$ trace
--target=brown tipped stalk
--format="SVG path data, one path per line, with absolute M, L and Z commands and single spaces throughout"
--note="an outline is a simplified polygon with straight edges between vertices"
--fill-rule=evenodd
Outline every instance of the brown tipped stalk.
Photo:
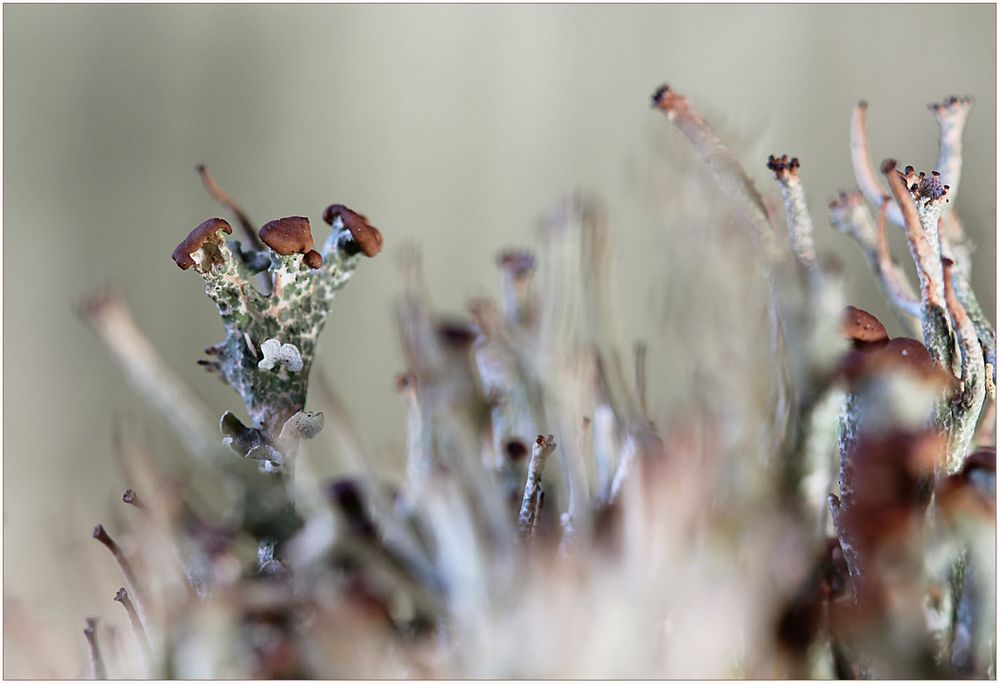
M 856 179 L 859 187 L 867 199 L 874 205 L 880 205 L 885 194 L 871 159 L 867 126 L 867 102 L 861 101 L 853 108 L 850 126 L 850 139 L 851 157 Z M 887 216 L 895 225 L 904 226 L 904 219 L 898 204 L 891 203 L 887 210 Z
M 86 620 L 86 626 L 83 632 L 88 644 L 90 664 L 90 679 L 103 680 L 107 679 L 107 672 L 98 641 L 97 630 L 98 619 L 89 617 Z
M 528 538 L 532 537 L 539 520 L 541 495 L 542 495 L 542 476 L 545 464 L 557 445 L 552 435 L 544 436 L 539 434 L 532 448 L 532 454 L 528 466 L 527 478 L 519 516 L 519 528 L 522 536 Z
M 135 637 L 147 660 L 151 654 L 151 649 L 146 630 L 140 617 L 126 589 L 122 587 L 117 590 L 114 600 L 122 605 L 126 612 L 130 622 Z
M 878 272 L 881 276 L 884 291 L 891 304 L 901 311 L 915 317 L 920 317 L 920 303 L 917 299 L 910 281 L 892 258 L 886 232 L 886 223 L 888 210 L 891 205 L 891 199 L 885 195 L 879 209 L 877 228 L 877 248 L 876 253 L 878 264 Z
M 148 509 L 144 503 L 133 489 L 129 488 L 123 493 L 122 500 L 125 503 L 131 505 L 144 512 L 148 513 Z
M 709 168 L 728 201 L 750 228 L 755 241 L 761 248 L 765 265 L 781 259 L 783 252 L 777 243 L 764 202 L 744 169 L 699 113 L 693 109 L 685 98 L 667 85 L 663 85 L 652 95 L 652 106 L 664 113 L 672 124 L 688 137 L 696 151 Z
M 119 567 L 126 582 L 132 589 L 137 602 L 140 604 L 140 611 L 142 602 L 140 598 L 142 594 L 137 576 L 129 560 L 121 548 L 108 533 L 102 524 L 98 524 L 93 531 L 92 536 L 106 547 L 111 553 Z
M 792 250 L 802 269 L 812 277 L 816 277 L 818 274 L 812 224 L 799 174 L 800 162 L 795 156 L 789 159 L 787 155 L 776 156 L 770 155 L 766 167 L 772 171 L 780 189 L 786 211 L 787 228 Z
M 882 171 L 902 212 L 908 242 L 912 257 L 916 265 L 920 284 L 922 329 L 925 343 L 935 364 L 943 368 L 950 368 L 952 335 L 944 300 L 944 286 L 938 244 L 932 244 L 932 238 L 936 241 L 937 235 L 928 235 L 923 225 L 913 195 L 903 179 L 910 180 L 913 175 L 911 167 L 907 167 L 906 174 L 898 172 L 895 160 L 886 160 L 882 166 Z M 934 203 L 940 199 L 927 200 Z
M 533 321 L 536 314 L 536 305 L 531 287 L 535 268 L 535 257 L 528 251 L 508 250 L 501 253 L 498 257 L 498 264 L 501 268 L 501 305 L 504 316 L 514 325 L 527 328 Z
M 265 247 L 258 237 L 252 222 L 240 206 L 226 193 L 219 187 L 204 164 L 197 164 L 196 169 L 206 190 L 218 203 L 226 208 L 233 214 L 248 240 L 250 245 L 255 249 L 259 250 Z

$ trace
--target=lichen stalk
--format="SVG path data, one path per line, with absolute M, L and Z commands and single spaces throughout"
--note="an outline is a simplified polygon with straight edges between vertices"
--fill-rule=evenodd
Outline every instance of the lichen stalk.
M 919 297 L 918 293 L 897 262 L 890 257 L 887 260 L 879 255 L 879 235 L 870 211 L 864 203 L 860 192 L 855 191 L 850 193 L 843 192 L 834 200 L 829 203 L 830 219 L 832 225 L 835 229 L 853 239 L 861 249 L 878 284 L 902 324 L 913 334 L 921 334 Z
M 126 613 L 138 644 L 148 664 L 152 654 L 150 643 L 142 620 L 126 589 L 122 587 L 115 593 L 114 600 L 122 605 Z
M 921 297 L 921 321 L 924 340 L 933 361 L 937 365 L 944 368 L 951 368 L 952 334 L 944 300 L 944 290 L 939 247 L 936 243 L 937 237 L 935 216 L 935 231 L 932 236 L 926 233 L 913 196 L 904 183 L 904 175 L 896 170 L 896 161 L 888 160 L 882 164 L 882 170 L 888 181 L 890 188 L 903 215 L 908 243 L 919 277 Z M 937 202 L 935 197 L 931 202 Z
M 959 387 L 949 401 L 945 427 L 948 437 L 946 471 L 950 474 L 957 472 L 961 469 L 975 433 L 976 425 L 984 404 L 986 392 L 985 363 L 982 350 L 975 328 L 956 295 L 953 283 L 953 262 L 944 258 L 943 263 L 945 294 L 948 311 L 956 332 L 961 358 L 961 371 Z
M 751 229 L 752 236 L 761 249 L 761 256 L 766 264 L 778 261 L 782 258 L 783 251 L 775 237 L 763 200 L 744 169 L 699 113 L 689 104 L 686 98 L 664 84 L 653 94 L 653 106 L 665 113 L 669 121 L 688 137 L 696 151 L 711 171 L 726 198 Z
M 532 447 L 532 451 L 528 467 L 528 473 L 518 519 L 521 536 L 528 537 L 533 536 L 539 518 L 542 489 L 542 475 L 547 460 L 557 445 L 552 435 L 544 436 L 539 434 Z
M 879 206 L 885 194 L 883 187 L 879 181 L 871 158 L 867 125 L 867 113 L 868 103 L 860 100 L 853 109 L 850 124 L 850 140 L 851 158 L 855 176 L 859 188 L 872 205 Z M 904 215 L 899 205 L 898 198 L 888 206 L 887 215 L 890 221 L 896 225 L 904 226 Z
M 792 251 L 803 270 L 814 280 L 819 277 L 816 261 L 816 253 L 813 235 L 813 227 L 799 173 L 800 163 L 797 157 L 788 158 L 786 154 L 779 157 L 771 155 L 766 166 L 772 171 L 779 187 L 785 207 L 787 227 Z
M 966 121 L 974 103 L 971 97 L 956 97 L 952 96 L 940 103 L 935 103 L 928 106 L 934 115 L 939 127 L 939 155 L 936 167 L 947 181 L 950 187 L 950 194 L 953 198 L 957 193 L 961 178 L 963 145 L 962 140 Z
M 107 680 L 107 671 L 101 651 L 97 635 L 97 628 L 98 620 L 95 618 L 86 618 L 86 625 L 83 631 L 87 642 L 90 661 L 90 678 L 97 680 Z
M 881 275 L 883 289 L 890 303 L 894 305 L 897 309 L 910 315 L 919 318 L 921 309 L 919 299 L 914 292 L 912 285 L 906 275 L 898 266 L 891 256 L 886 229 L 886 225 L 888 209 L 891 205 L 891 201 L 888 197 L 884 197 L 878 213 L 877 228 L 877 263 L 878 271 Z

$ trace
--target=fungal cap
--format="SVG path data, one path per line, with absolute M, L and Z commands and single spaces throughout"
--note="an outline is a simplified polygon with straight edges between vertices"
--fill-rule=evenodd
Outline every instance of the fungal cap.
M 842 318 L 842 330 L 845 336 L 853 342 L 856 348 L 878 345 L 883 346 L 890 340 L 885 327 L 874 315 L 862 309 L 852 306 L 847 306 L 844 310 Z
M 306 217 L 293 216 L 274 220 L 267 223 L 259 230 L 259 238 L 271 249 L 278 254 L 287 256 L 299 253 L 305 254 L 313 249 L 313 239 L 309 222 Z
M 173 251 L 172 258 L 183 271 L 195 266 L 195 262 L 190 255 L 203 247 L 207 243 L 221 244 L 220 231 L 230 235 L 233 229 L 228 222 L 220 218 L 212 218 L 203 222 L 193 229 L 188 235 Z
M 948 375 L 935 367 L 928 351 L 922 343 L 912 338 L 901 337 L 890 340 L 878 353 L 876 358 L 879 363 L 890 365 L 894 364 L 910 372 L 924 380 L 945 383 Z
M 379 230 L 369 224 L 366 217 L 341 204 L 331 204 L 323 211 L 323 220 L 331 226 L 339 215 L 344 226 L 349 232 L 363 254 L 368 257 L 375 257 L 382 249 L 383 239 Z

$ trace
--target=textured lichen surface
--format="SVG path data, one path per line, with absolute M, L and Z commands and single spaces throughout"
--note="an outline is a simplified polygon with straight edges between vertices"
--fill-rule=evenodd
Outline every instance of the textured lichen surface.
M 272 287 L 269 295 L 261 294 L 253 283 L 254 274 L 233 245 L 222 242 L 201 247 L 192 256 L 205 281 L 205 291 L 218 308 L 226 330 L 226 339 L 205 350 L 212 358 L 204 363 L 217 372 L 243 399 L 254 426 L 276 437 L 285 421 L 305 406 L 309 373 L 318 340 L 336 293 L 347 284 L 361 257 L 352 253 L 350 236 L 337 221 L 323 249 L 323 262 L 319 269 L 308 267 L 302 254 L 283 255 L 268 251 L 269 265 L 267 271 Z M 260 348 L 268 340 L 277 340 L 282 344 L 295 346 L 302 358 L 302 369 L 295 372 L 282 363 L 269 368 L 259 367 L 264 356 Z

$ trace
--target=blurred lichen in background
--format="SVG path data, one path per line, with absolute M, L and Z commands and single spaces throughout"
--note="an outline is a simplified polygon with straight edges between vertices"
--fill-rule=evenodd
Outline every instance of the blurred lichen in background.
M 395 311 L 405 363 L 396 383 L 406 409 L 407 469 L 399 487 L 380 480 L 348 414 L 350 389 L 311 366 L 335 293 L 382 248 L 382 235 L 365 216 L 338 203 L 321 213 L 332 231 L 317 251 L 308 217 L 279 218 L 259 228 L 201 167 L 204 182 L 245 234 L 237 241 L 227 220 L 211 218 L 193 229 L 173 253 L 178 267 L 197 270 L 224 320 L 226 337 L 200 363 L 239 393 L 248 418 L 211 415 L 144 337 L 121 296 L 105 292 L 88 300 L 80 312 L 109 346 L 141 394 L 161 410 L 187 452 L 164 468 L 134 425 L 122 424 L 115 440 L 126 481 L 125 514 L 93 532 L 123 573 L 119 601 L 133 637 L 80 617 L 94 677 L 265 677 L 583 677 L 902 678 L 995 677 L 995 332 L 971 290 L 971 244 L 955 210 L 968 98 L 952 98 L 932 107 L 940 130 L 938 167 L 927 174 L 886 160 L 876 172 L 869 157 L 864 103 L 853 111 L 850 146 L 860 193 L 843 193 L 829 205 L 829 223 L 858 243 L 893 310 L 913 336 L 891 338 L 877 317 L 846 302 L 844 268 L 817 250 L 804 188 L 811 160 L 773 155 L 766 160 L 779 192 L 760 194 L 736 158 L 686 98 L 664 85 L 652 103 L 693 145 L 732 208 L 734 223 L 699 226 L 662 255 L 662 266 L 687 281 L 670 339 L 622 342 L 611 267 L 615 233 L 600 201 L 580 194 L 566 199 L 540 221 L 538 247 L 499 253 L 499 298 L 477 297 L 462 317 L 436 313 L 415 248 L 396 252 L 402 285 Z M 901 226 L 919 279 L 915 286 L 891 253 L 887 232 Z M 347 464 L 352 476 L 326 481 L 314 475 L 310 460 L 325 451 Z M 654 414 L 649 397 L 667 383 L 685 388 L 667 410 Z M 651 355 L 669 356 L 666 373 L 649 373 Z

